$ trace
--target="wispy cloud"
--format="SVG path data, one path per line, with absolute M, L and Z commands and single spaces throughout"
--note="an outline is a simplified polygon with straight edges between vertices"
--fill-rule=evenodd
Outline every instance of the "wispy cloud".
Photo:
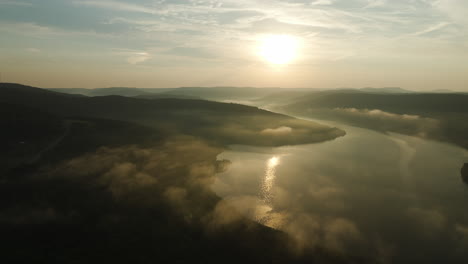
M 387 2 L 387 0 L 368 0 L 368 4 L 363 8 L 371 8 L 380 7 L 384 6 Z
M 124 57 L 128 63 L 134 65 L 142 63 L 152 58 L 151 54 L 145 51 L 141 51 L 124 49 L 112 49 L 112 54 L 119 56 Z
M 462 0 L 435 0 L 431 2 L 432 6 L 438 9 L 446 14 L 456 23 L 461 25 L 465 27 L 465 30 L 468 26 L 468 1 Z
M 410 34 L 416 36 L 422 35 L 436 31 L 437 31 L 451 24 L 452 23 L 446 22 L 442 22 L 435 25 L 430 26 L 427 28 L 417 32 Z
M 31 53 L 37 53 L 41 52 L 41 50 L 37 48 L 28 48 L 25 50 Z
M 0 1 L 0 5 L 4 5 L 19 6 L 26 7 L 33 6 L 33 4 L 28 2 L 16 1 L 14 1 L 4 0 Z
M 109 9 L 116 10 L 132 12 L 136 12 L 147 13 L 151 14 L 155 13 L 155 10 L 151 8 L 140 5 L 133 4 L 117 1 L 108 0 L 100 1 L 99 1 L 77 0 L 72 2 L 74 3 L 72 4 L 78 5 Z
M 25 42 L 28 36 L 32 42 L 47 39 L 49 46 L 61 45 L 71 55 L 92 50 L 97 54 L 105 54 L 106 47 L 116 47 L 130 51 L 121 57 L 130 64 L 157 63 L 150 58 L 157 57 L 158 66 L 179 64 L 185 66 L 209 61 L 240 68 L 250 65 L 258 65 L 261 59 L 255 54 L 255 49 L 263 36 L 270 34 L 289 34 L 301 39 L 303 44 L 296 65 L 317 65 L 325 63 L 342 64 L 350 58 L 359 61 L 359 65 L 368 65 L 371 58 L 384 60 L 405 52 L 407 60 L 422 56 L 429 50 L 437 49 L 454 58 L 461 58 L 453 54 L 459 51 L 450 49 L 467 42 L 468 2 L 463 0 L 414 0 L 410 1 L 366 0 L 213 0 L 206 1 L 190 0 L 167 1 L 159 0 L 72 0 L 66 1 L 42 0 L 40 4 L 32 0 L 10 1 L 0 1 L 0 30 L 18 38 L 17 42 Z M 45 43 L 31 43 L 30 46 L 40 46 Z M 407 45 L 397 45 L 403 40 L 407 41 Z M 61 41 L 52 41 L 61 35 Z
M 316 0 L 312 2 L 311 1 L 311 5 L 332 5 L 334 1 L 330 0 Z

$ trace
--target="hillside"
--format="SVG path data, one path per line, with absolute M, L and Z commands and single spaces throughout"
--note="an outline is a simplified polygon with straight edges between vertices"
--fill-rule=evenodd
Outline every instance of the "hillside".
M 385 111 L 397 113 L 417 114 L 421 114 L 429 112 L 468 112 L 468 95 L 451 93 L 445 94 L 436 93 L 400 94 L 382 94 L 359 92 L 354 92 L 338 91 L 336 92 L 324 92 L 306 96 L 294 103 L 289 105 L 287 109 L 302 109 L 306 107 L 315 108 L 340 108 L 379 109 Z
M 468 149 L 468 95 L 461 93 L 375 93 L 352 91 L 326 91 L 304 94 L 292 97 L 282 96 L 269 96 L 268 101 L 274 105 L 273 109 L 299 116 L 333 120 L 385 132 L 394 132 L 428 138 L 452 143 Z
M 0 91 L 1 95 L 0 102 L 30 107 L 63 117 L 88 117 L 126 121 L 148 126 L 169 133 L 183 133 L 211 140 L 221 144 L 244 144 L 270 146 L 310 143 L 333 139 L 345 135 L 343 131 L 336 128 L 332 128 L 315 123 L 301 120 L 252 107 L 236 104 L 230 104 L 199 100 L 171 99 L 155 99 L 151 100 L 117 96 L 83 97 L 72 96 L 30 87 L 13 85 L 2 87 Z M 282 133 L 281 128 L 286 128 Z

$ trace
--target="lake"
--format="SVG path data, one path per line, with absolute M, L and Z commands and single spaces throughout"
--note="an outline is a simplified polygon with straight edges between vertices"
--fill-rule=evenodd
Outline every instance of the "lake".
M 231 146 L 230 150 L 219 155 L 218 159 L 229 159 L 232 163 L 227 171 L 218 175 L 212 189 L 245 215 L 263 224 L 286 232 L 294 238 L 293 246 L 299 251 L 309 246 L 320 246 L 341 254 L 350 254 L 368 257 L 383 263 L 468 263 L 468 186 L 461 181 L 460 170 L 464 162 L 468 162 L 468 151 L 452 145 L 398 134 L 385 134 L 365 129 L 324 121 L 317 121 L 344 129 L 348 135 L 332 141 L 317 144 L 270 148 L 261 148 L 242 146 Z

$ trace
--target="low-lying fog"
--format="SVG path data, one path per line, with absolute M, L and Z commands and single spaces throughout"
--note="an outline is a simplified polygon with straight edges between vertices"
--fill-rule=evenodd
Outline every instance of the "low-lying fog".
M 218 158 L 231 160 L 232 164 L 226 172 L 219 174 L 213 188 L 217 194 L 224 198 L 246 215 L 268 226 L 285 231 L 294 237 L 299 251 L 306 245 L 324 246 L 339 253 L 371 257 L 384 263 L 460 263 L 468 258 L 468 189 L 460 177 L 460 168 L 468 158 L 468 151 L 451 145 L 395 134 L 385 134 L 335 123 L 331 125 L 345 129 L 348 135 L 335 140 L 318 144 L 273 148 L 255 148 L 240 146 L 232 146 L 230 151 L 222 153 Z

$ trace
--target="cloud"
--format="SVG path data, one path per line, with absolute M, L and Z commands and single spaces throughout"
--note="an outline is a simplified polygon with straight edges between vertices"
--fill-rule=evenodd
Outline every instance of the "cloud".
M 239 223 L 237 222 L 243 221 L 243 215 L 239 213 L 237 209 L 228 202 L 223 200 L 217 203 L 215 208 L 212 213 L 207 224 L 210 229 L 215 229 L 223 228 L 232 224 Z
M 227 206 L 231 206 L 242 215 L 247 216 L 266 226 L 283 231 L 290 235 L 289 245 L 298 255 L 311 248 L 324 248 L 335 253 L 347 255 L 357 249 L 365 248 L 367 244 L 365 237 L 354 222 L 344 217 L 338 217 L 328 212 L 339 212 L 345 210 L 344 201 L 344 192 L 335 184 L 325 177 L 312 177 L 314 184 L 308 184 L 310 192 L 305 196 L 300 192 L 295 192 L 292 185 L 287 189 L 283 186 L 293 182 L 278 182 L 273 186 L 271 198 L 267 201 L 263 199 L 260 190 L 258 195 L 238 195 L 238 193 L 246 192 L 245 188 L 233 192 L 224 199 Z M 306 210 L 316 205 L 320 209 L 320 215 Z M 231 182 L 223 188 L 236 188 L 236 182 Z M 245 163 L 244 167 L 251 166 Z M 294 175 L 292 170 L 289 174 Z
M 457 223 L 456 225 L 455 223 L 455 230 L 458 242 L 457 249 L 458 253 L 463 256 L 465 255 L 468 248 L 468 226 L 466 225 L 461 224 Z
M 460 234 L 468 239 L 468 227 L 463 225 L 457 224 L 455 227 L 456 231 Z
M 144 51 L 140 51 L 124 49 L 112 49 L 112 54 L 119 56 L 126 57 L 126 61 L 130 64 L 134 65 L 139 64 L 151 59 L 152 55 L 149 53 Z
M 201 48 L 185 47 L 174 47 L 165 53 L 170 54 L 176 56 L 183 56 L 199 58 L 203 58 L 208 59 L 215 58 L 216 56 L 213 52 L 205 50 Z
M 414 207 L 408 209 L 407 212 L 409 218 L 417 223 L 416 225 L 420 231 L 425 235 L 431 237 L 437 236 L 441 232 L 445 229 L 447 223 L 447 219 L 443 214 L 436 210 L 430 209 L 425 209 Z
M 262 130 L 260 133 L 265 135 L 282 136 L 287 135 L 291 133 L 292 133 L 293 129 L 290 127 L 284 126 L 282 126 L 274 129 L 270 128 Z
M 354 223 L 348 219 L 338 217 L 334 218 L 322 217 L 316 215 L 301 213 L 291 213 L 270 211 L 263 217 L 268 221 L 265 223 L 289 234 L 293 239 L 291 242 L 295 251 L 300 253 L 309 248 L 315 248 L 319 247 L 340 254 L 347 255 L 352 253 L 352 249 L 356 247 L 359 248 L 358 244 L 365 243 L 364 237 Z
M 158 183 L 158 178 L 154 177 L 154 172 L 158 168 L 149 166 L 156 160 L 161 157 L 161 153 L 150 149 L 142 149 L 135 146 L 130 146 L 119 148 L 108 148 L 104 147 L 99 149 L 95 152 L 74 158 L 60 165 L 53 173 L 55 176 L 64 173 L 69 177 L 77 179 L 84 179 L 89 175 L 96 175 L 96 178 L 93 179 L 95 183 L 105 187 L 116 197 L 123 197 L 131 192 L 141 190 L 148 186 L 153 186 Z
M 355 9 L 350 12 L 347 5 L 342 5 L 335 1 L 312 1 L 309 6 L 301 2 L 295 2 L 275 1 L 267 5 L 261 1 L 227 1 L 223 3 L 199 2 L 155 2 L 151 3 L 147 2 L 131 3 L 124 1 L 73 1 L 74 5 L 130 12 L 141 12 L 145 17 L 135 18 L 129 14 L 119 17 L 137 23 L 153 21 L 151 27 L 146 26 L 147 30 L 151 28 L 157 29 L 157 24 L 166 23 L 174 28 L 183 27 L 189 27 L 195 29 L 203 30 L 203 34 L 211 35 L 223 32 L 237 33 L 251 27 L 263 20 L 268 21 L 273 19 L 283 24 L 283 28 L 289 32 L 288 28 L 301 27 L 303 31 L 307 31 L 307 27 L 316 27 L 308 30 L 317 31 L 317 27 L 324 30 L 335 28 L 343 29 L 352 32 L 362 32 L 364 28 L 374 27 L 366 22 L 370 21 L 381 22 L 385 19 L 394 21 L 400 19 L 397 14 L 391 12 L 391 6 L 385 5 L 388 10 L 380 11 L 386 15 L 369 13 Z M 380 1 L 369 1 L 367 6 L 381 6 L 385 2 Z M 326 11 L 317 9 L 318 6 L 327 6 Z M 402 3 L 397 3 L 396 7 L 401 7 Z M 278 30 L 274 27 L 269 28 L 273 30 Z M 264 30 L 268 29 L 267 23 Z M 379 23 L 382 27 L 386 25 Z M 155 16 L 146 16 L 146 14 Z M 117 19 L 113 17 L 108 19 Z
M 0 1 L 0 5 L 9 5 L 25 7 L 29 7 L 33 6 L 33 4 L 28 2 L 18 1 L 14 1 L 2 0 L 4 1 Z
M 316 0 L 312 2 L 311 1 L 311 5 L 332 5 L 334 2 L 334 0 Z
M 368 109 L 344 108 L 336 108 L 332 110 L 336 116 L 345 121 L 381 131 L 385 131 L 394 132 L 425 137 L 432 135 L 438 134 L 438 129 L 440 128 L 439 121 L 435 119 L 423 117 L 416 115 L 398 114 L 387 112 L 377 109 L 370 110 Z
M 144 62 L 150 59 L 151 57 L 148 53 L 144 52 L 140 52 L 142 53 L 135 53 L 131 55 L 131 56 L 127 58 L 127 60 L 129 63 L 134 65 L 137 64 Z
M 435 25 L 430 26 L 427 28 L 423 30 L 416 32 L 410 35 L 412 35 L 417 36 L 427 34 L 432 32 L 437 31 L 446 27 L 452 23 L 446 22 L 441 22 Z
M 212 193 L 211 188 L 214 181 L 214 175 L 226 169 L 230 162 L 226 160 L 216 160 L 216 156 L 221 150 L 205 143 L 191 138 L 178 137 L 172 140 L 168 140 L 165 144 L 156 148 L 145 148 L 133 145 L 113 148 L 107 147 L 99 148 L 96 152 L 83 155 L 63 162 L 51 170 L 46 171 L 47 177 L 51 179 L 56 179 L 64 177 L 70 181 L 89 186 L 98 186 L 99 190 L 104 190 L 110 194 L 116 202 L 137 203 L 138 206 L 148 206 L 169 207 L 174 214 L 188 224 L 203 222 L 207 229 L 211 232 L 225 225 L 230 225 L 247 221 L 240 214 L 231 211 L 229 207 Z
M 324 241 L 327 247 L 342 253 L 346 253 L 347 247 L 361 240 L 362 236 L 360 232 L 356 226 L 353 222 L 347 219 L 337 218 L 330 221 L 328 221 L 324 227 L 325 234 Z
M 133 4 L 120 1 L 104 0 L 93 1 L 81 0 L 78 0 L 71 2 L 76 5 L 89 6 L 93 7 L 110 9 L 115 10 L 125 11 L 132 12 L 136 12 L 152 14 L 155 13 L 155 10 L 151 8 L 140 5 Z
M 404 120 L 415 121 L 419 119 L 420 119 L 420 117 L 416 115 L 411 115 L 405 114 L 401 115 L 387 112 L 377 109 L 370 110 L 366 109 L 346 108 L 342 109 L 338 108 L 335 110 L 341 110 L 352 113 L 362 114 L 377 118 L 390 119 Z
M 136 146 L 129 146 L 113 148 L 105 147 L 100 148 L 94 153 L 89 153 L 64 162 L 50 173 L 58 176 L 63 174 L 72 179 L 86 179 L 91 176 L 94 183 L 104 186 L 116 197 L 122 197 L 135 191 L 144 190 L 148 187 L 159 188 L 160 184 L 167 190 L 168 198 L 172 197 L 169 187 L 178 187 L 197 186 L 206 184 L 202 181 L 205 177 L 211 178 L 214 173 L 225 165 L 226 161 L 211 160 L 219 150 L 202 142 L 188 138 L 182 138 L 168 142 L 160 148 L 143 148 Z M 177 180 L 171 178 L 172 173 L 177 173 L 183 171 L 189 174 L 185 177 Z M 185 153 L 184 161 L 178 157 Z M 199 152 L 204 154 L 194 154 Z
M 1 23 L 0 26 L 0 30 L 6 31 L 11 33 L 18 32 L 22 34 L 29 35 L 54 36 L 56 36 L 65 32 L 61 32 L 49 27 L 45 26 L 38 25 L 34 23 Z
M 136 189 L 157 183 L 157 179 L 151 176 L 144 171 L 139 171 L 134 163 L 123 161 L 123 162 L 114 164 L 112 168 L 107 172 L 103 174 L 100 180 L 104 182 L 103 184 L 107 185 L 114 196 L 119 196 L 123 195 L 130 190 Z
M 25 50 L 31 53 L 37 53 L 41 52 L 41 50 L 36 48 L 28 48 Z
M 468 25 L 468 19 L 466 15 L 468 11 L 468 5 L 466 1 L 462 0 L 437 0 L 432 2 L 432 5 L 440 10 L 446 14 L 456 23 L 460 25 L 464 26 Z
M 303 40 L 304 45 L 297 63 L 303 70 L 304 65 L 317 65 L 323 62 L 342 64 L 342 59 L 350 56 L 364 62 L 371 58 L 369 50 L 381 59 L 383 54 L 401 54 L 402 50 L 417 47 L 409 56 L 424 56 L 423 51 L 446 47 L 452 54 L 457 52 L 451 48 L 460 43 L 460 30 L 447 14 L 458 12 L 457 8 L 463 4 L 454 0 L 441 1 L 437 4 L 427 1 L 397 1 L 390 4 L 386 1 L 378 0 L 333 1 L 329 0 L 311 1 L 244 1 L 157 1 L 101 0 L 97 1 L 79 0 L 61 2 L 46 0 L 35 6 L 35 12 L 24 10 L 9 10 L 18 7 L 7 5 L 0 13 L 4 20 L 0 26 L 4 30 L 13 31 L 18 35 L 48 35 L 43 31 L 22 31 L 19 27 L 11 28 L 8 24 L 29 24 L 48 28 L 65 36 L 59 44 L 51 38 L 47 39 L 47 43 L 67 47 L 68 56 L 91 51 L 104 57 L 109 65 L 116 64 L 111 55 L 102 56 L 103 45 L 148 53 L 126 56 L 127 63 L 134 65 L 148 61 L 157 49 L 162 53 L 153 63 L 159 66 L 186 68 L 203 68 L 210 73 L 222 63 L 228 64 L 233 68 L 229 75 L 240 67 L 257 65 L 259 58 L 253 54 L 261 34 L 287 34 L 294 35 Z M 401 43 L 401 37 L 411 38 L 412 44 L 401 47 L 391 44 L 397 41 Z M 95 44 L 91 50 L 73 44 L 80 41 Z M 445 45 L 430 45 L 428 39 L 443 40 Z M 59 10 L 60 17 L 51 20 L 52 10 Z M 193 60 L 193 58 L 206 58 L 206 60 Z M 189 77 L 193 80 L 201 77 L 197 76 Z M 233 77 L 234 80 L 247 79 Z M 444 34 L 431 34 L 439 31 Z M 128 38 L 136 40 L 129 43 Z M 307 85 L 301 82 L 300 86 Z
M 284 233 L 276 232 L 246 218 L 227 202 L 220 199 L 211 190 L 214 174 L 225 169 L 229 162 L 215 158 L 223 150 L 194 138 L 181 136 L 153 145 L 139 146 L 135 145 L 106 147 L 51 165 L 44 165 L 40 170 L 16 177 L 12 177 L 12 181 L 2 182 L 0 220 L 4 230 L 1 236 L 11 242 L 5 247 L 13 249 L 21 245 L 21 252 L 12 250 L 3 257 L 14 259 L 32 259 L 37 257 L 37 252 L 69 243 L 75 243 L 72 251 L 62 250 L 52 257 L 63 259 L 73 258 L 88 263 L 93 262 L 97 255 L 109 262 L 133 258 L 137 255 L 142 259 L 159 262 L 164 262 L 178 254 L 189 261 L 198 253 L 209 263 L 218 263 L 220 255 L 238 263 L 240 258 L 258 263 L 278 261 L 288 263 L 302 256 L 293 256 L 286 244 L 288 240 Z M 43 236 L 51 230 L 59 231 L 53 236 Z M 265 248 L 271 249 L 270 254 L 260 254 Z M 90 253 L 77 256 L 76 250 Z M 213 248 L 217 248 L 217 253 L 211 254 Z M 132 247 L 125 246 L 132 240 Z M 243 252 L 238 260 L 237 252 Z M 159 248 L 155 255 L 154 248 Z M 113 246 L 109 247 L 109 240 Z
M 368 0 L 368 4 L 363 8 L 372 8 L 381 7 L 387 4 L 387 0 Z

